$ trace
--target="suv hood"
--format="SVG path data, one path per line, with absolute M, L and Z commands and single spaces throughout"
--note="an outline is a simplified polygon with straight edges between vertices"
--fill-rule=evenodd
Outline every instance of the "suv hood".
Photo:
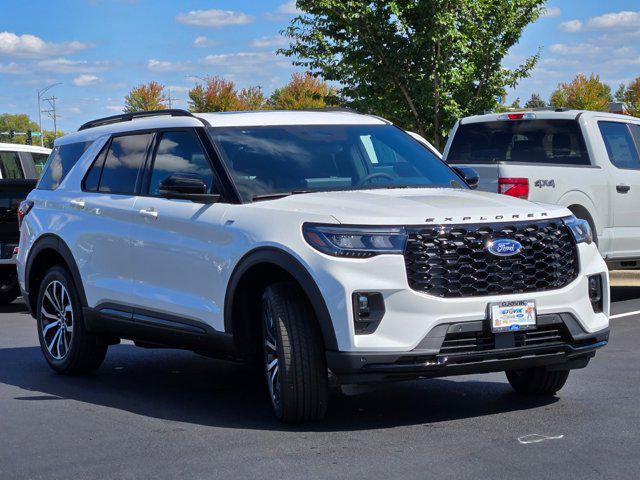
M 261 202 L 253 205 L 271 209 L 294 211 L 309 215 L 332 216 L 338 223 L 360 225 L 405 225 L 431 223 L 443 224 L 460 223 L 484 223 L 510 221 L 520 221 L 562 217 L 571 215 L 571 211 L 559 206 L 534 203 L 499 194 L 458 189 L 430 188 L 412 189 L 381 189 L 352 191 L 322 192 L 292 195 L 281 199 Z

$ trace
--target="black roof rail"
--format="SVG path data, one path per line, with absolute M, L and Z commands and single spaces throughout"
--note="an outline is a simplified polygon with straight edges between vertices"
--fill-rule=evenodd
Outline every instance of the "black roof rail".
M 99 126 L 129 121 L 138 118 L 142 118 L 154 116 L 163 116 L 163 115 L 175 117 L 195 117 L 191 112 L 180 109 L 167 109 L 163 110 L 144 111 L 127 113 L 101 118 L 87 122 L 80 126 L 78 130 L 79 131 Z

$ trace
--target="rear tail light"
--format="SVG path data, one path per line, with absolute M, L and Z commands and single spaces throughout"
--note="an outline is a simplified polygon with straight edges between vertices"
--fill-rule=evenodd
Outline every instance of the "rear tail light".
M 18 223 L 18 228 L 20 229 L 24 218 L 29 212 L 32 208 L 33 206 L 33 202 L 29 200 L 25 200 L 21 202 L 17 211 Z
M 528 199 L 529 193 L 529 182 L 528 178 L 518 178 L 509 177 L 505 178 L 498 178 L 498 192 L 502 194 L 518 198 L 524 199 Z

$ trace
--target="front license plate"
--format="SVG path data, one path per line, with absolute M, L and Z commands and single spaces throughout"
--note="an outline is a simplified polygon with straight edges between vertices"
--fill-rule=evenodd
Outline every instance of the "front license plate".
M 497 333 L 532 329 L 536 327 L 536 306 L 534 301 L 511 301 L 496 303 L 490 305 L 490 313 L 492 332 Z

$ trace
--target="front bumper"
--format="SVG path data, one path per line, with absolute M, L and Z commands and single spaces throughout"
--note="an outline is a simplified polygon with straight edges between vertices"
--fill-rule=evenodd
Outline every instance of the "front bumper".
M 433 328 L 416 349 L 409 352 L 350 352 L 328 351 L 326 355 L 328 367 L 341 384 L 353 384 L 483 373 L 530 368 L 543 366 L 549 369 L 564 370 L 585 367 L 595 351 L 608 343 L 609 327 L 590 333 L 586 332 L 572 314 L 563 313 L 539 316 L 538 330 L 495 334 L 488 333 L 488 321 L 442 324 Z

